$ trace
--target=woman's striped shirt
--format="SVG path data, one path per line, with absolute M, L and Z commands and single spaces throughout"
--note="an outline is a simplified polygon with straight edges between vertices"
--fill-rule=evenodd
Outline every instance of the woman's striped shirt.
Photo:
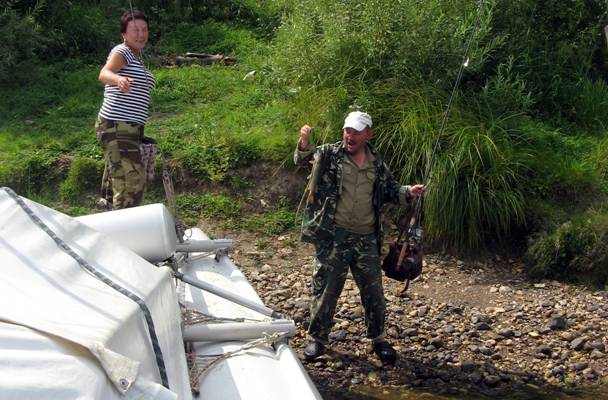
M 126 65 L 117 72 L 118 75 L 128 77 L 133 79 L 130 85 L 130 90 L 126 93 L 121 92 L 117 86 L 113 85 L 105 85 L 104 96 L 104 100 L 100 110 L 99 115 L 104 118 L 110 120 L 130 122 L 141 124 L 145 124 L 149 115 L 150 91 L 155 85 L 155 80 L 152 74 L 146 68 L 139 57 L 134 54 L 129 47 L 124 44 L 119 44 L 112 49 L 108 58 L 117 51 L 124 58 Z

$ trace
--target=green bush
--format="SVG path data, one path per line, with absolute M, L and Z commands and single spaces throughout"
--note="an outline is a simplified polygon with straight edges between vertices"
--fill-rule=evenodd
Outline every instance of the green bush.
M 0 9 L 0 37 L 3 38 L 0 42 L 0 83 L 14 83 L 23 79 L 32 71 L 33 65 L 37 62 L 38 56 L 44 48 L 46 42 L 40 31 L 40 27 L 36 23 L 34 19 L 31 15 L 21 17 L 11 8 Z
M 182 54 L 186 52 L 211 53 L 213 54 L 218 53 L 229 55 L 236 55 L 240 57 L 255 45 L 255 40 L 250 31 L 235 26 L 231 26 L 211 20 L 208 20 L 196 25 L 191 23 L 180 23 L 172 30 L 164 35 L 160 40 L 157 46 L 160 51 L 165 54 Z
M 588 160 L 594 167 L 597 172 L 608 186 L 608 136 L 597 143 L 594 151 L 589 155 Z
M 600 286 L 608 285 L 608 213 L 604 211 L 592 211 L 582 217 L 563 224 L 550 234 L 541 234 L 534 240 L 527 251 L 526 258 L 529 274 L 536 278 L 566 279 L 581 282 L 590 282 Z
M 66 179 L 60 184 L 59 191 L 61 200 L 74 203 L 83 195 L 100 187 L 104 165 L 103 161 L 81 157 L 77 157 L 72 162 Z

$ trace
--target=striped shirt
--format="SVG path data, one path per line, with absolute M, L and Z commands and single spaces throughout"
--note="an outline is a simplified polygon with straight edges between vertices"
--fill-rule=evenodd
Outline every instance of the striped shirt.
M 124 44 L 119 44 L 112 49 L 108 58 L 117 51 L 124 58 L 126 65 L 117 72 L 118 75 L 128 77 L 133 79 L 130 85 L 130 90 L 126 93 L 121 92 L 117 86 L 113 85 L 105 85 L 104 96 L 104 100 L 98 115 L 109 120 L 129 122 L 133 122 L 139 124 L 145 124 L 149 116 L 150 91 L 155 85 L 155 80 L 152 74 L 146 68 L 139 57 L 134 54 L 129 47 Z

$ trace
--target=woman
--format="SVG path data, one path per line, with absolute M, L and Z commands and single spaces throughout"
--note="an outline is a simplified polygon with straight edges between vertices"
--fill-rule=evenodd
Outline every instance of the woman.
M 142 51 L 148 40 L 148 28 L 147 19 L 143 12 L 132 10 L 124 13 L 121 18 L 121 31 L 123 42 L 112 49 L 99 75 L 99 80 L 105 84 L 104 97 L 95 128 L 103 148 L 106 162 L 102 187 L 102 203 L 114 209 L 120 209 L 139 205 L 142 200 L 146 182 L 146 170 L 143 162 L 140 147 L 142 143 L 144 127 L 149 115 L 150 90 L 155 86 L 154 77 L 144 65 L 141 58 Z

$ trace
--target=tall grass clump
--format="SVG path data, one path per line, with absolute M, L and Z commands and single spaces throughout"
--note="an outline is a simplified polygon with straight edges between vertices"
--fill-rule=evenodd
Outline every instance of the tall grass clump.
M 384 129 L 378 130 L 377 145 L 383 150 L 390 164 L 398 167 L 401 182 L 425 182 L 428 186 L 428 192 L 425 198 L 425 226 L 430 237 L 443 240 L 447 245 L 457 245 L 472 248 L 480 246 L 485 240 L 508 236 L 512 227 L 522 225 L 524 220 L 524 190 L 519 184 L 526 171 L 530 157 L 529 153 L 517 151 L 515 136 L 518 132 L 509 127 L 509 116 L 482 122 L 472 115 L 456 112 L 442 133 L 435 117 L 442 112 L 441 104 L 431 103 L 424 94 L 408 92 L 402 98 L 408 98 L 399 110 L 394 110 L 391 116 L 384 114 L 386 124 Z

